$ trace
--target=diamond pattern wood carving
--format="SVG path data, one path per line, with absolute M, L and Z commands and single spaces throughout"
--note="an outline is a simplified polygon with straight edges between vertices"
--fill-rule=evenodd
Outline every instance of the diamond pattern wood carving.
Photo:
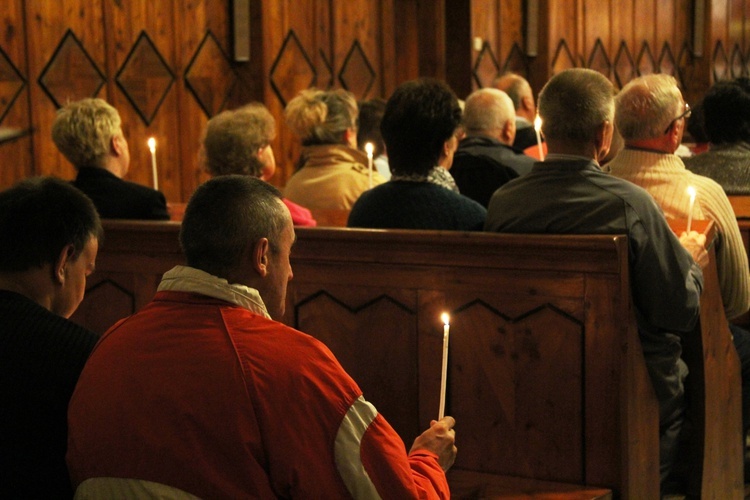
M 26 84 L 25 80 L 5 52 L 0 48 L 0 124 L 12 107 L 18 96 Z
M 184 78 L 187 87 L 203 110 L 208 118 L 212 117 L 223 109 L 238 79 L 237 75 L 230 63 L 229 58 L 222 49 L 213 33 L 209 29 L 187 67 Z
M 147 126 L 151 123 L 175 79 L 174 74 L 144 30 L 142 31 L 117 74 L 116 79 L 117 84 L 143 120 Z
M 105 82 L 104 76 L 72 30 L 68 30 L 63 37 L 41 74 L 38 80 L 39 85 L 49 97 L 58 109 L 68 102 L 96 96 Z
M 316 84 L 317 74 L 314 66 L 301 44 L 294 31 L 290 29 L 271 68 L 269 78 L 272 89 L 284 106 L 300 91 Z

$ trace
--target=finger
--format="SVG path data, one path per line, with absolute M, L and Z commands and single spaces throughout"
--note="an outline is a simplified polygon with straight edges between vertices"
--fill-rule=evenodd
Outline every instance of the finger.
M 455 420 L 453 417 L 449 416 L 445 416 L 441 421 L 448 429 L 452 429 L 455 425 Z

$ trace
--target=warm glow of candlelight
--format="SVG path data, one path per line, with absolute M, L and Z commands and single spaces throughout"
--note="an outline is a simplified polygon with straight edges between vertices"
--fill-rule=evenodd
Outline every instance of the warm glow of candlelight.
M 545 157 L 544 156 L 544 152 L 542 144 L 541 135 L 540 133 L 542 125 L 542 121 L 541 117 L 537 114 L 534 120 L 534 127 L 536 135 L 538 150 L 539 157 L 540 161 L 544 161 Z
M 534 120 L 534 125 L 535 131 L 540 132 L 541 130 L 542 124 L 542 120 L 540 116 L 538 115 L 537 114 Z
M 441 316 L 441 318 L 444 324 L 443 335 L 443 352 L 442 359 L 441 384 L 439 414 L 438 421 L 444 417 L 447 382 L 448 349 L 449 345 L 449 329 L 450 327 L 449 322 L 450 318 L 448 314 L 444 312 Z
M 369 142 L 365 144 L 365 149 L 367 154 L 368 160 L 368 181 L 369 189 L 372 189 L 373 185 L 372 177 L 373 165 L 373 155 L 374 147 L 372 143 Z
M 152 154 L 155 153 L 156 147 L 156 140 L 154 137 L 150 137 L 147 142 L 149 149 Z
M 147 141 L 148 146 L 151 154 L 152 172 L 153 186 L 155 190 L 159 190 L 158 179 L 157 167 L 156 160 L 156 140 L 154 137 L 150 137 Z

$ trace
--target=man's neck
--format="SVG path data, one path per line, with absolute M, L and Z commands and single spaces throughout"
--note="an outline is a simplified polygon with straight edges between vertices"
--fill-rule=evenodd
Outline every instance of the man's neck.
M 626 141 L 624 146 L 628 149 L 632 149 L 664 154 L 673 154 L 676 149 L 673 146 L 666 136 L 665 137 L 637 140 Z

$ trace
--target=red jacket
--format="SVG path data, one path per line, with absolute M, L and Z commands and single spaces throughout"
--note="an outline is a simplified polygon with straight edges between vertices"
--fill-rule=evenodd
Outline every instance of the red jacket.
M 169 485 L 203 498 L 343 498 L 371 495 L 373 486 L 381 498 L 449 498 L 447 481 L 435 455 L 424 450 L 407 457 L 402 441 L 388 423 L 361 396 L 361 391 L 325 346 L 316 339 L 236 305 L 195 293 L 161 291 L 142 311 L 112 327 L 99 342 L 82 373 L 69 408 L 69 438 L 68 465 L 75 485 L 91 477 L 135 478 Z

